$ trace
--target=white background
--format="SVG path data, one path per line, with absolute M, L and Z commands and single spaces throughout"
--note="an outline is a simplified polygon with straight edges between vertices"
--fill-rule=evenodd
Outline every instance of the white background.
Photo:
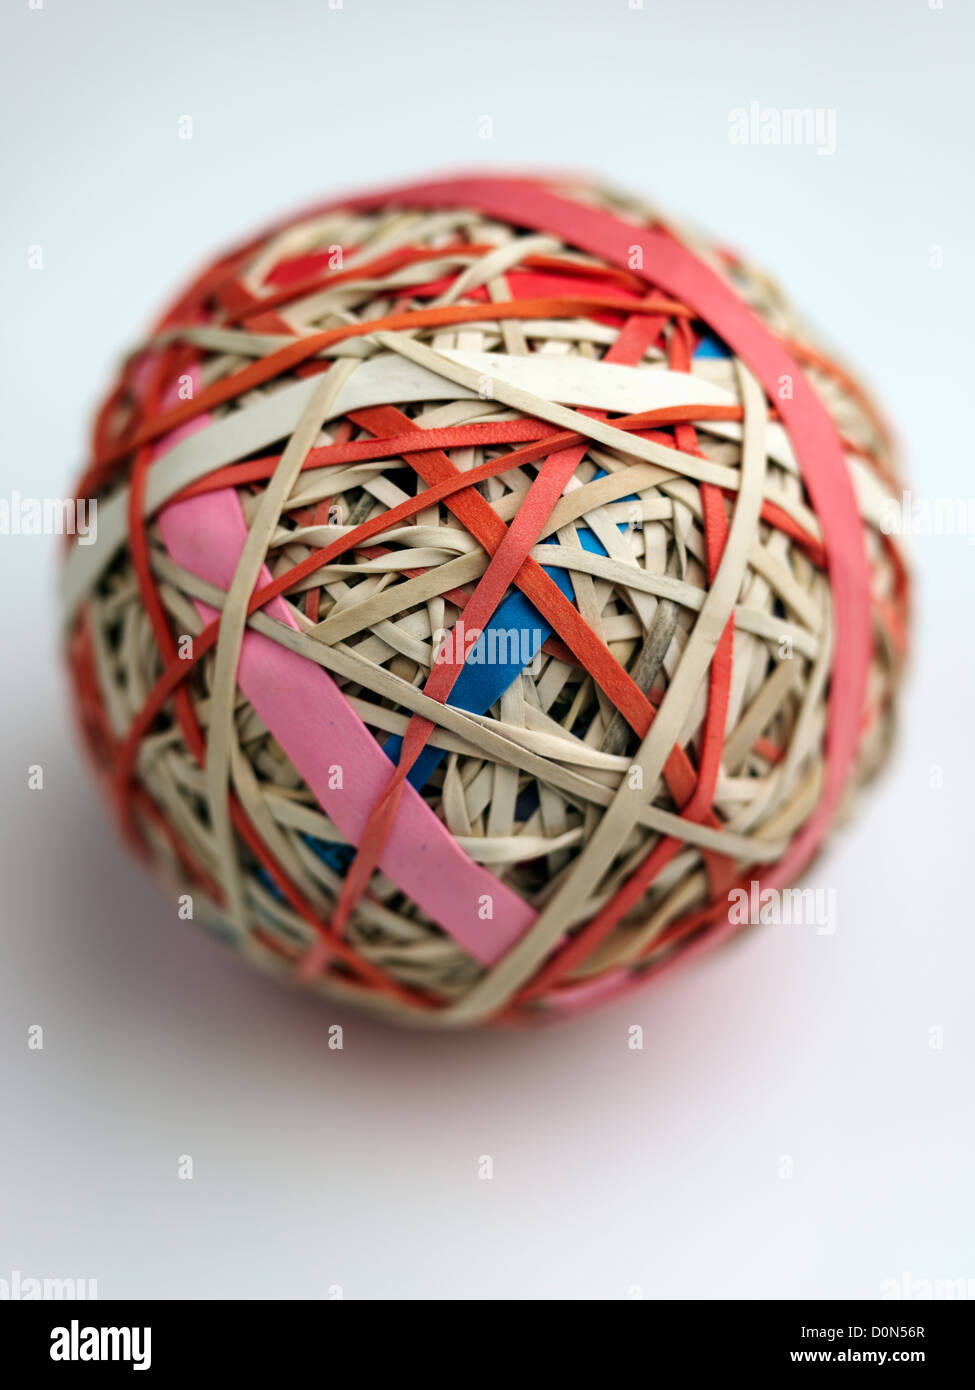
M 96 1278 L 100 1296 L 304 1296 L 501 1298 L 666 1296 L 879 1296 L 887 1279 L 975 1279 L 971 1177 L 973 1152 L 972 691 L 972 539 L 918 538 L 916 649 L 897 759 L 807 882 L 836 890 L 837 934 L 771 926 L 600 1013 L 545 1032 L 447 1037 L 391 1031 L 272 984 L 185 922 L 118 841 L 76 749 L 57 652 L 54 540 L 0 535 L 3 915 L 0 943 L 0 1276 Z M 3 495 L 61 496 L 80 470 L 90 412 L 122 350 L 200 260 L 272 215 L 320 195 L 448 167 L 570 166 L 601 171 L 766 262 L 829 339 L 857 363 L 899 426 L 915 495 L 948 498 L 970 495 L 972 11 L 959 0 L 849 0 L 811 4 L 565 0 L 560 3 L 348 0 L 336 11 L 325 1 L 103 0 L 8 0 L 2 15 Z M 837 152 L 729 143 L 729 112 L 750 103 L 836 110 Z M 345 1051 L 327 1049 L 329 1023 L 345 1024 Z M 27 766 L 43 764 L 44 791 L 27 791 Z M 29 1025 L 44 1026 L 44 1051 L 27 1050 Z M 477 1180 L 479 1155 L 494 1156 L 494 1181 Z M 627 1028 L 644 1026 L 644 1051 L 627 1050 Z M 179 1155 L 194 1157 L 194 1181 L 177 1180 Z M 27 269 L 33 245 L 43 247 L 43 271 Z M 193 140 L 177 138 L 183 115 L 193 117 Z

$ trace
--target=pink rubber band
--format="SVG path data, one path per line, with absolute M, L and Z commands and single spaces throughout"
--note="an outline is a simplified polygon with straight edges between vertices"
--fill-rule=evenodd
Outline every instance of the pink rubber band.
M 357 844 L 372 808 L 391 778 L 392 766 L 373 736 L 324 669 L 260 633 L 245 632 L 238 670 L 239 686 L 312 791 L 320 805 L 352 845 Z M 379 863 L 383 872 L 483 966 L 494 963 L 530 928 L 537 914 L 524 900 L 469 857 L 415 789 L 408 785 Z M 228 488 L 168 505 L 158 516 L 162 538 L 173 560 L 199 578 L 226 591 L 233 580 L 248 532 L 235 490 Z M 297 631 L 286 601 L 278 596 L 263 609 L 270 617 Z M 207 425 L 204 417 L 176 430 L 157 445 L 157 456 L 187 434 Z M 198 601 L 196 607 L 206 623 L 219 616 L 216 610 Z M 333 787 L 335 766 L 342 766 L 342 787 Z M 271 573 L 262 566 L 258 586 L 271 582 Z

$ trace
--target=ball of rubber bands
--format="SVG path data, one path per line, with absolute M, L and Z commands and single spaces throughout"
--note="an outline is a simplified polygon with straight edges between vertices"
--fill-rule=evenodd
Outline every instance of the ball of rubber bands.
M 128 357 L 98 416 L 79 496 L 96 502 L 97 525 L 68 551 L 63 571 L 68 657 L 85 742 L 125 834 L 199 920 L 271 972 L 392 1020 L 440 1026 L 554 1020 L 641 986 L 676 961 L 753 925 L 766 889 L 789 889 L 888 752 L 905 649 L 909 584 L 898 542 L 881 521 L 899 486 L 889 433 L 858 382 L 811 338 L 775 285 L 746 261 L 621 194 L 559 180 L 468 177 L 343 198 L 281 223 L 206 267 Z

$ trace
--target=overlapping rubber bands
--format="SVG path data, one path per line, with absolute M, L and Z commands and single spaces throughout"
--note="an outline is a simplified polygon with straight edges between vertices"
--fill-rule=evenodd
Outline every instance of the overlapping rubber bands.
M 772 887 L 802 872 L 848 796 L 884 758 L 905 642 L 908 579 L 894 540 L 878 524 L 896 475 L 884 426 L 852 378 L 811 345 L 769 282 L 739 261 L 679 238 L 647 209 L 593 192 L 520 179 L 459 179 L 347 200 L 276 228 L 201 274 L 130 361 L 96 421 L 93 455 L 78 492 L 100 497 L 98 543 L 71 551 L 65 571 L 71 656 L 83 727 L 129 836 L 256 961 L 399 1019 L 444 1024 L 542 1019 L 620 993 L 727 931 L 729 891 L 755 878 Z

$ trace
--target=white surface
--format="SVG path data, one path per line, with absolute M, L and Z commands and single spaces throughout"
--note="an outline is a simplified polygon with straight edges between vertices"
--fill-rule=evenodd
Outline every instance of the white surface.
M 389 1031 L 271 984 L 185 922 L 118 842 L 76 751 L 55 654 L 54 540 L 0 536 L 4 625 L 3 742 L 0 1276 L 97 1278 L 100 1296 L 317 1296 L 340 1284 L 347 1297 L 625 1297 L 635 1285 L 647 1296 L 879 1296 L 887 1279 L 975 1279 L 971 985 L 975 956 L 971 903 L 972 544 L 967 537 L 918 538 L 917 650 L 898 760 L 807 882 L 836 890 L 837 933 L 771 926 L 622 1003 L 570 1025 L 531 1034 L 444 1038 Z M 528 165 L 600 169 L 762 259 L 870 380 L 899 423 L 916 496 L 953 498 L 970 494 L 971 222 L 972 13 L 958 0 L 932 11 L 925 0 L 851 0 L 807 6 L 564 0 L 560 3 L 345 0 L 345 5 L 47 0 L 39 12 L 12 0 L 1 17 L 4 219 L 2 239 L 4 495 L 60 496 L 79 470 L 89 414 L 119 353 L 198 261 L 277 212 L 321 194 L 447 167 Z M 836 151 L 730 144 L 728 112 L 751 103 L 836 110 Z M 26 790 L 27 765 L 44 765 L 44 791 Z M 328 1050 L 328 1025 L 345 1024 L 345 1051 Z M 44 1051 L 27 1050 L 30 1024 L 44 1025 Z M 646 1030 L 642 1053 L 626 1047 L 632 1023 Z M 481 1154 L 494 1156 L 494 1181 L 477 1178 Z M 43 246 L 44 270 L 28 270 L 28 246 Z M 181 1154 L 194 1157 L 194 1180 L 177 1179 Z M 193 140 L 177 139 L 181 116 L 193 116 Z M 943 247 L 943 270 L 929 269 L 930 247 Z

